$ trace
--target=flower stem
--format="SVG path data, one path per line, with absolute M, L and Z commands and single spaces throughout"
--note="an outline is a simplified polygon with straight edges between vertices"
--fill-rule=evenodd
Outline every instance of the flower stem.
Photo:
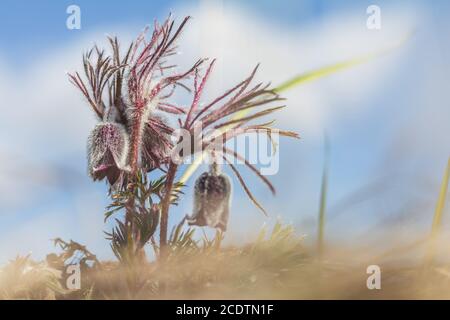
M 177 169 L 178 169 L 178 165 L 171 161 L 167 174 L 166 179 L 165 194 L 162 202 L 161 209 L 160 237 L 160 258 L 163 262 L 167 257 L 168 253 L 167 248 L 168 250 L 167 244 L 168 245 L 167 241 L 168 221 L 169 208 L 171 203 L 171 199 L 173 186 Z
M 137 110 L 133 121 L 131 133 L 131 145 L 129 153 L 130 165 L 131 171 L 129 177 L 130 177 L 129 184 L 127 187 L 130 193 L 130 196 L 127 203 L 126 207 L 125 222 L 126 226 L 130 228 L 131 233 L 133 240 L 133 245 L 135 245 L 138 236 L 137 231 L 134 224 L 133 217 L 135 210 L 135 199 L 134 195 L 136 187 L 136 183 L 138 170 L 139 150 L 140 144 L 142 137 L 142 129 L 141 129 L 143 117 L 143 106 L 139 104 L 136 108 Z

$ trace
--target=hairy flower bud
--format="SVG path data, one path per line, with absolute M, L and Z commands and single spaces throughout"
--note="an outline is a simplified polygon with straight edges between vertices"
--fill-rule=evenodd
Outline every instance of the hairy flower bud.
M 89 173 L 94 180 L 102 180 L 106 177 L 111 185 L 114 185 L 119 178 L 123 170 L 126 170 L 126 163 L 129 150 L 129 140 L 128 135 L 123 125 L 112 122 L 101 122 L 95 126 L 88 139 L 88 161 Z
M 173 145 L 170 139 L 170 136 L 173 131 L 171 127 L 168 126 L 166 121 L 160 115 L 153 115 L 146 124 L 146 127 L 142 138 L 141 159 L 141 167 L 148 172 L 159 167 L 163 164 L 168 162 L 170 151 Z
M 219 229 L 222 231 L 226 231 L 228 221 L 231 196 L 231 186 L 230 179 L 224 174 L 220 174 L 212 170 L 213 171 L 203 173 L 197 180 L 195 184 L 194 195 L 194 211 L 192 217 L 187 218 L 189 225 L 208 226 Z

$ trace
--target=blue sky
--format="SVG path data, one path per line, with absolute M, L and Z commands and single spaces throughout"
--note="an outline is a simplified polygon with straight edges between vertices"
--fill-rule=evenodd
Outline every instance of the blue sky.
M 162 18 L 180 3 L 175 0 L 161 1 L 155 1 L 135 0 L 126 2 L 101 0 L 91 1 L 87 0 L 69 1 L 40 0 L 36 1 L 20 0 L 3 0 L 0 15 L 3 27 L 0 31 L 2 54 L 7 55 L 9 59 L 21 61 L 33 53 L 39 52 L 53 46 L 70 41 L 79 36 L 81 32 L 70 32 L 64 27 L 67 16 L 66 9 L 69 5 L 76 4 L 82 8 L 82 21 L 83 29 L 87 30 L 95 28 L 109 27 L 113 24 L 120 25 L 124 24 L 136 26 L 141 26 L 147 24 L 155 18 Z M 347 0 L 336 2 L 327 0 L 305 1 L 288 0 L 282 1 L 256 0 L 226 1 L 220 1 L 222 6 L 239 5 L 263 17 L 270 22 L 292 26 L 300 25 L 312 22 L 316 23 L 321 21 L 329 12 L 336 13 L 343 11 L 359 9 L 363 11 L 374 1 L 357 1 Z M 448 8 L 448 1 L 433 1 L 433 6 L 429 6 L 435 13 L 441 13 Z M 427 1 L 400 1 L 379 1 L 375 3 L 381 5 L 391 3 L 407 6 L 413 6 L 418 3 L 425 4 Z M 199 4 L 198 0 L 186 0 L 183 4 Z M 108 28 L 104 32 L 111 32 Z
M 107 204 L 105 184 L 93 184 L 86 175 L 85 138 L 94 122 L 85 103 L 68 83 L 64 71 L 80 67 L 73 60 L 105 34 L 121 34 L 132 37 L 155 18 L 163 19 L 171 10 L 177 17 L 187 13 L 194 17 L 192 32 L 185 36 L 193 41 L 185 45 L 184 56 L 190 57 L 203 52 L 223 54 L 228 70 L 219 71 L 226 83 L 239 81 L 259 59 L 263 62 L 262 75 L 277 83 L 297 74 L 328 63 L 332 63 L 364 53 L 364 49 L 378 51 L 409 36 L 407 43 L 367 66 L 319 81 L 287 93 L 290 110 L 279 120 L 279 125 L 301 132 L 302 142 L 281 140 L 280 155 L 281 170 L 272 179 L 280 192 L 273 200 L 261 186 L 254 184 L 255 193 L 273 214 L 269 221 L 260 216 L 235 183 L 234 208 L 241 209 L 231 219 L 231 235 L 240 240 L 248 240 L 264 222 L 272 223 L 277 216 L 296 225 L 299 232 L 314 237 L 323 155 L 323 132 L 327 132 L 331 140 L 329 217 L 328 228 L 332 237 L 351 241 L 384 221 L 420 221 L 410 228 L 427 228 L 444 167 L 449 155 L 449 61 L 448 19 L 450 5 L 448 1 L 296 1 L 217 1 L 213 11 L 202 9 L 203 1 L 19 1 L 5 0 L 0 15 L 0 94 L 6 95 L 8 104 L 1 107 L 7 116 L 0 120 L 0 155 L 6 165 L 0 173 L 0 186 L 5 204 L 0 210 L 0 232 L 6 237 L 25 237 L 16 246 L 0 246 L 0 264 L 15 252 L 25 254 L 29 247 L 38 257 L 52 249 L 48 239 L 58 236 L 83 242 L 104 257 L 110 257 L 108 245 L 103 238 L 103 208 Z M 238 40 L 225 44 L 225 49 L 215 51 L 216 36 L 208 34 L 209 14 L 219 14 L 224 24 L 248 37 L 249 46 Z M 383 29 L 379 34 L 364 30 L 367 7 L 375 3 L 382 9 Z M 70 31 L 65 27 L 66 9 L 72 3 L 81 7 L 83 29 Z M 172 223 L 191 210 L 190 192 L 172 219 Z M 201 42 L 195 36 L 201 33 L 209 40 Z

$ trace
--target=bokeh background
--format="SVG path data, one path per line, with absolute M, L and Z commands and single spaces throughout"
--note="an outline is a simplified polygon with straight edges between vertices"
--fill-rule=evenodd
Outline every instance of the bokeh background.
M 80 69 L 82 53 L 94 44 L 105 45 L 105 35 L 118 35 L 126 45 L 156 18 L 162 21 L 171 11 L 179 20 L 186 15 L 194 16 L 181 40 L 181 53 L 177 58 L 182 67 L 201 56 L 219 58 L 209 89 L 211 96 L 245 77 L 257 63 L 261 63 L 258 79 L 278 84 L 303 72 L 364 55 L 385 52 L 367 63 L 293 89 L 283 94 L 288 100 L 288 108 L 278 115 L 277 126 L 300 132 L 302 141 L 282 140 L 279 148 L 280 170 L 272 179 L 279 192 L 275 198 L 250 174 L 246 175 L 255 194 L 271 213 L 267 219 L 253 206 L 236 183 L 227 242 L 241 243 L 250 240 L 264 224 L 271 224 L 278 218 L 295 225 L 299 234 L 304 234 L 310 243 L 315 240 L 324 154 L 324 136 L 328 135 L 330 144 L 326 236 L 327 243 L 354 246 L 385 246 L 422 237 L 429 231 L 440 184 L 450 151 L 450 80 L 450 37 L 450 3 L 446 1 L 350 1 L 308 0 L 300 1 L 238 0 L 176 1 L 1 0 L 0 18 L 0 264 L 18 255 L 30 254 L 38 260 L 54 249 L 50 239 L 57 237 L 76 240 L 105 260 L 113 257 L 103 233 L 111 227 L 103 222 L 103 211 L 108 202 L 106 184 L 91 182 L 87 175 L 85 150 L 87 137 L 95 122 L 94 115 L 79 93 L 67 80 L 66 72 Z M 81 9 L 81 30 L 66 29 L 66 7 L 76 3 Z M 366 8 L 373 3 L 381 8 L 381 30 L 368 30 Z M 174 210 L 170 220 L 172 226 L 192 210 L 191 192 L 187 188 L 187 195 L 179 208 Z

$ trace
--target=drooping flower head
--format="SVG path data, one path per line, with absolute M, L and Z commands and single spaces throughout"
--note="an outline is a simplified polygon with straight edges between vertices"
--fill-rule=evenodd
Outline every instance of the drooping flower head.
M 188 225 L 207 226 L 218 229 L 224 232 L 227 228 L 231 198 L 231 182 L 228 176 L 219 172 L 217 164 L 212 164 L 209 172 L 205 172 L 196 180 L 194 190 L 194 208 L 193 215 L 187 218 Z
M 101 122 L 96 125 L 91 134 L 88 140 L 88 161 L 89 173 L 94 180 L 101 180 L 106 177 L 111 185 L 115 184 L 121 176 L 123 171 L 127 171 L 127 160 L 129 149 L 129 140 L 128 135 L 125 129 L 121 124 L 110 122 Z

